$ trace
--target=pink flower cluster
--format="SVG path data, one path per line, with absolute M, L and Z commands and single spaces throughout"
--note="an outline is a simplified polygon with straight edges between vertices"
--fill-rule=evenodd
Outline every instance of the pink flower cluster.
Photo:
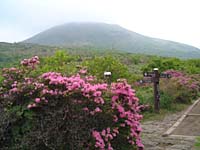
M 5 68 L 1 71 L 3 71 L 3 73 L 8 72 L 19 73 L 21 71 L 17 68 L 12 67 L 10 68 Z
M 111 144 L 111 142 L 120 132 L 119 130 L 124 128 L 128 128 L 129 130 L 127 137 L 128 142 L 132 145 L 136 145 L 141 149 L 145 148 L 144 147 L 141 141 L 140 134 L 141 130 L 142 130 L 139 122 L 142 118 L 142 116 L 138 114 L 140 110 L 140 106 L 138 106 L 138 99 L 135 95 L 135 91 L 131 89 L 131 88 L 130 84 L 129 86 L 126 81 L 122 81 L 122 82 L 112 84 L 111 87 L 112 98 L 111 103 L 113 114 L 113 121 L 116 125 L 112 127 L 112 129 L 109 127 L 101 131 L 98 131 L 94 130 L 93 132 L 93 136 L 96 140 L 95 147 L 101 150 L 113 150 L 113 148 Z
M 13 81 L 15 82 L 10 86 L 12 87 L 9 91 L 10 95 L 12 92 L 13 94 L 18 92 L 17 85 L 17 81 Z
M 105 129 L 100 132 L 94 130 L 92 133 L 92 135 L 95 139 L 96 140 L 95 147 L 101 150 L 105 150 L 106 144 L 107 146 L 107 150 L 113 150 L 113 148 L 110 142 L 113 138 L 117 136 L 118 133 L 119 135 L 119 131 L 118 128 L 114 128 L 112 131 L 112 133 L 110 127 L 109 127 Z
M 40 63 L 39 61 L 39 57 L 37 56 L 35 56 L 29 59 L 25 59 L 21 61 L 21 65 L 25 66 L 30 67 L 33 69 L 34 69 L 36 65 Z
M 144 147 L 141 141 L 140 134 L 141 130 L 140 122 L 138 122 L 142 119 L 142 115 L 139 115 L 140 107 L 138 104 L 139 100 L 135 95 L 135 91 L 131 89 L 131 86 L 126 83 L 126 81 L 123 82 L 115 83 L 112 84 L 112 94 L 113 92 L 112 101 L 112 109 L 116 110 L 117 112 L 117 114 L 113 119 L 114 122 L 119 123 L 120 127 L 125 127 L 127 126 L 130 130 L 129 135 L 127 135 L 127 139 L 129 139 L 129 143 L 134 145 L 134 139 L 136 139 L 136 145 L 141 148 L 143 148 Z
M 96 115 L 94 114 L 99 113 L 103 111 L 98 107 L 96 107 L 95 110 L 91 111 L 90 112 L 91 115 Z
M 177 77 L 184 76 L 184 74 L 182 72 L 174 70 L 167 70 L 163 73 L 169 74 L 173 77 Z
M 17 94 L 19 92 L 18 87 L 18 80 L 22 78 L 23 74 L 23 73 L 20 69 L 12 67 L 13 68 L 4 68 L 2 71 L 2 76 L 6 79 L 3 82 L 3 86 L 7 88 L 8 90 L 9 88 L 9 93 L 12 94 Z M 3 94 L 7 94 L 6 92 Z
M 94 101 L 97 103 L 104 103 L 104 101 L 101 96 L 103 91 L 107 90 L 107 84 L 94 84 L 94 85 L 88 82 L 88 78 L 92 78 L 91 76 L 89 77 L 81 78 L 81 76 L 79 74 L 69 77 L 62 76 L 60 73 L 52 72 L 47 72 L 49 73 L 45 73 L 40 77 L 48 81 L 49 85 L 54 85 L 59 87 L 62 86 L 63 93 L 60 92 L 60 94 L 66 94 L 69 92 L 80 90 L 83 96 L 87 97 L 88 98 L 94 98 Z M 54 91 L 56 91 L 56 88 L 54 88 Z
M 172 76 L 180 85 L 185 87 L 191 90 L 199 90 L 199 82 L 194 80 L 189 76 L 186 75 L 179 71 L 173 70 L 168 70 L 164 72 L 167 73 L 171 75 L 172 75 Z
M 20 69 L 12 67 L 13 68 L 6 68 L 2 69 L 2 76 L 5 78 L 4 83 L 6 84 L 11 81 L 19 79 L 22 75 L 22 71 Z
M 81 74 L 86 74 L 88 72 L 86 71 L 88 70 L 82 69 L 78 72 Z
M 32 104 L 30 104 L 26 107 L 30 109 L 32 108 L 35 108 L 36 106 L 36 104 L 34 103 Z
M 63 96 L 67 95 L 72 92 L 81 92 L 81 93 L 84 97 L 89 99 L 93 101 L 94 103 L 99 104 L 104 104 L 104 100 L 102 97 L 102 93 L 107 90 L 107 84 L 103 83 L 104 84 L 92 84 L 88 82 L 88 79 L 93 79 L 93 77 L 91 76 L 87 76 L 83 78 L 78 74 L 70 77 L 66 77 L 61 75 L 60 73 L 52 72 L 47 72 L 49 73 L 45 73 L 40 77 L 43 79 L 48 82 L 49 85 L 54 85 L 54 87 L 55 88 L 51 89 L 47 87 L 42 90 L 43 97 L 46 95 L 44 94 L 49 94 L 53 96 L 59 95 Z M 88 111 L 91 115 L 95 115 L 97 113 L 103 112 L 99 106 L 94 107 L 96 108 L 90 108 L 86 107 L 82 109 L 85 111 Z M 84 103 L 81 101 L 73 101 L 76 103 Z M 62 87 L 61 89 L 59 88 Z
M 94 132 L 93 130 L 92 135 L 95 139 L 96 140 L 95 145 L 95 147 L 100 149 L 103 150 L 105 148 L 105 144 L 103 139 L 102 138 L 101 134 L 99 132 L 95 131 Z

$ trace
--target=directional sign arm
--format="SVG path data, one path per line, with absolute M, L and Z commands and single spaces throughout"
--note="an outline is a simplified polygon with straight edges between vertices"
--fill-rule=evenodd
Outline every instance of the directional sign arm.
M 171 78 L 171 75 L 169 74 L 161 73 L 160 76 L 160 78 Z
M 143 84 L 144 83 L 152 83 L 153 82 L 152 79 L 142 79 L 144 80 L 140 80 L 139 83 Z
M 144 72 L 143 75 L 145 77 L 153 77 L 154 75 L 154 73 L 152 72 Z

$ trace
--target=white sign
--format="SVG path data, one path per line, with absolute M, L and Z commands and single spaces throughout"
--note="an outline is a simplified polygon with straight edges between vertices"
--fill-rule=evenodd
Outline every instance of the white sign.
M 111 76 L 111 72 L 104 72 L 104 76 Z

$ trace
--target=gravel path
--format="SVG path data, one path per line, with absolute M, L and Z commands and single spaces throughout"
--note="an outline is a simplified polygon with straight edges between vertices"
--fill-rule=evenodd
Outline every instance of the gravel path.
M 169 115 L 167 115 L 163 120 L 149 121 L 142 123 L 143 132 L 142 135 L 143 144 L 145 145 L 145 150 L 195 150 L 194 146 L 195 140 L 195 138 L 193 137 L 180 137 L 170 136 L 164 137 L 162 136 L 164 132 L 165 132 L 179 119 L 184 112 L 180 112 L 175 114 Z

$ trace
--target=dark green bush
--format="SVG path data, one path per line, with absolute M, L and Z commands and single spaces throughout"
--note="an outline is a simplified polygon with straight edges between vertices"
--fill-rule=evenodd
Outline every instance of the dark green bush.
M 172 110 L 175 103 L 174 104 L 173 98 L 170 94 L 169 96 L 168 94 L 161 91 L 160 94 L 160 108 L 163 109 Z
M 177 58 L 165 58 L 157 57 L 153 57 L 149 62 L 149 63 L 142 68 L 142 71 L 152 71 L 154 67 L 155 68 L 159 68 L 159 71 L 162 72 L 166 70 L 172 69 L 177 70 L 183 70 L 184 68 L 184 62 L 181 60 Z
M 111 81 L 115 81 L 120 78 L 127 78 L 129 79 L 131 75 L 130 74 L 127 67 L 121 63 L 119 62 L 121 61 L 117 60 L 118 59 L 111 56 L 107 56 L 105 57 L 97 57 L 91 60 L 86 61 L 82 63 L 82 66 L 86 66 L 90 74 L 94 75 L 95 76 L 99 79 L 104 79 L 104 75 L 103 75 L 105 71 L 111 72 L 112 74 Z

